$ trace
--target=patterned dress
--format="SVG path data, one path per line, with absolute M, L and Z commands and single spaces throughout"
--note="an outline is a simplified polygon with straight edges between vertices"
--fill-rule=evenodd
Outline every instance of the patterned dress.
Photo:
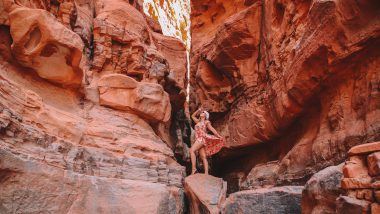
M 210 156 L 218 152 L 223 148 L 224 144 L 224 142 L 222 138 L 219 138 L 215 136 L 207 134 L 207 124 L 204 122 L 198 122 L 195 126 L 195 142 L 199 141 L 200 142 L 204 145 L 206 155 L 209 156 Z

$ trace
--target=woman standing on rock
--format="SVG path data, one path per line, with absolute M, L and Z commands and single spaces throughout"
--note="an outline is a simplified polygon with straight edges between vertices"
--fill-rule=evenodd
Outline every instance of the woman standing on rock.
M 195 127 L 195 141 L 190 150 L 190 155 L 192 166 L 192 174 L 196 173 L 196 157 L 195 152 L 199 150 L 200 155 L 203 162 L 204 167 L 205 171 L 205 174 L 208 174 L 208 164 L 206 156 L 210 156 L 220 151 L 224 144 L 222 137 L 212 126 L 209 120 L 209 113 L 206 111 L 204 111 L 200 108 L 192 114 L 192 118 L 196 124 Z M 215 136 L 207 134 L 207 129 L 209 129 Z M 199 118 L 195 116 L 201 111 Z

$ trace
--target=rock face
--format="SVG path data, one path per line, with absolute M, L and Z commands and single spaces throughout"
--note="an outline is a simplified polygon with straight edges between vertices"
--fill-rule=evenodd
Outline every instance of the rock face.
M 156 183 L 140 181 L 84 175 L 84 174 L 62 169 L 44 164 L 23 160 L 10 152 L 2 150 L 0 153 L 2 157 L 1 166 L 2 184 L 0 199 L 2 202 L 1 209 L 1 213 L 13 213 L 21 211 L 24 213 L 60 213 L 64 214 L 69 213 L 112 213 L 121 214 L 126 212 L 131 213 L 182 213 L 183 210 L 177 208 L 176 205 L 182 203 L 182 197 L 175 197 L 176 192 L 168 189 L 166 185 Z
M 343 176 L 342 171 L 343 164 L 336 166 L 331 166 L 324 169 L 313 175 L 310 180 L 308 180 L 303 190 L 302 195 L 302 213 L 306 214 L 313 213 L 329 213 L 333 214 L 336 213 L 336 205 L 335 200 L 343 191 L 341 188 L 340 183 Z
M 82 55 L 83 43 L 79 35 L 68 29 L 62 24 L 51 14 L 45 10 L 37 9 L 31 9 L 22 7 L 14 9 L 9 15 L 10 31 L 13 40 L 12 47 L 12 53 L 20 64 L 35 69 L 39 76 L 50 81 L 57 83 L 76 86 L 80 85 L 83 76 L 83 72 L 79 65 Z
M 183 108 L 185 98 L 186 54 L 184 45 L 177 40 L 154 32 L 148 18 L 138 10 L 139 5 L 132 1 L 103 0 L 65 1 L 21 1 L 5 0 L 0 3 L 0 192 L 0 213 L 126 213 L 184 213 L 183 179 L 185 175 L 185 168 L 177 163 L 171 148 L 170 138 L 175 136 L 168 131 L 172 120 L 171 114 Z
M 227 183 L 220 178 L 217 178 L 209 175 L 201 174 L 195 174 L 185 178 L 184 185 L 186 194 L 190 201 L 190 213 L 195 214 L 201 214 L 206 213 L 217 214 L 221 212 L 221 207 L 225 200 L 227 187 Z
M 380 119 L 379 72 L 380 52 L 376 48 L 380 43 L 380 3 L 374 0 L 350 1 L 337 0 L 295 1 L 262 0 L 251 1 L 236 0 L 232 1 L 203 1 L 193 0 L 191 16 L 192 34 L 191 65 L 191 106 L 193 110 L 200 105 L 210 110 L 213 123 L 226 139 L 227 148 L 221 153 L 219 164 L 224 168 L 216 169 L 223 177 L 241 172 L 247 175 L 255 165 L 278 160 L 277 178 L 264 185 L 304 184 L 312 174 L 328 166 L 339 164 L 343 161 L 348 150 L 353 146 L 378 140 L 380 131 Z
M 290 213 L 294 214 L 301 213 L 301 209 L 300 205 L 301 199 L 302 186 L 282 186 L 284 187 L 265 188 L 261 189 L 241 191 L 236 193 L 231 194 L 226 201 L 222 213 L 228 214 L 239 213 L 243 214 L 254 213 L 266 213 L 271 214 Z
M 131 110 L 143 118 L 147 118 L 149 120 L 167 122 L 170 118 L 171 112 L 171 108 L 169 96 L 164 90 L 161 85 L 154 83 L 140 83 L 132 78 L 125 75 L 115 74 L 109 74 L 111 75 L 106 75 L 101 78 L 98 83 L 100 96 L 99 97 L 99 101 L 100 105 L 108 106 L 116 109 Z

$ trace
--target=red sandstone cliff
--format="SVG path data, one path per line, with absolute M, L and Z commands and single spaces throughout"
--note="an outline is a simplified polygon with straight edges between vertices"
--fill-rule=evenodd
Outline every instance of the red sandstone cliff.
M 162 35 L 162 29 L 155 20 L 142 14 L 143 1 L 102 0 L 46 1 L 24 0 L 20 1 L 0 0 L 0 213 L 182 213 L 186 211 L 184 204 L 184 187 L 189 196 L 191 212 L 255 213 L 301 213 L 301 195 L 303 213 L 322 212 L 333 213 L 336 209 L 343 213 L 354 204 L 356 210 L 378 209 L 377 193 L 378 149 L 371 148 L 371 154 L 351 155 L 343 170 L 345 187 L 350 195 L 343 195 L 335 202 L 342 190 L 339 185 L 343 166 L 333 166 L 345 161 L 347 150 L 356 145 L 379 140 L 380 108 L 380 4 L 375 0 L 259 0 L 193 0 L 191 16 L 192 43 L 191 52 L 191 110 L 201 105 L 210 110 L 212 123 L 226 138 L 227 146 L 212 163 L 213 174 L 224 179 L 201 175 L 188 176 L 184 183 L 185 169 L 177 161 L 173 153 L 176 142 L 172 127 L 179 127 L 173 116 L 183 105 L 185 98 L 186 55 L 184 45 L 176 39 Z M 364 163 L 367 157 L 373 162 Z M 359 189 L 365 184 L 366 191 Z
M 182 183 L 185 173 L 184 168 L 176 162 L 172 149 L 173 145 L 168 128 L 172 120 L 171 114 L 182 107 L 185 99 L 186 54 L 184 45 L 176 39 L 157 33 L 157 23 L 143 14 L 140 2 L 94 0 L 74 1 L 24 1 L 2 0 L 0 4 L 0 185 L 0 213 L 126 213 L 182 213 L 184 197 Z
M 355 145 L 380 140 L 380 95 L 379 91 L 380 71 L 380 4 L 376 0 L 349 1 L 343 0 L 313 1 L 307 0 L 291 1 L 281 0 L 225 1 L 215 0 L 203 1 L 193 0 L 191 18 L 192 32 L 191 67 L 191 94 L 192 110 L 201 105 L 210 110 L 212 119 L 216 127 L 226 138 L 227 147 L 220 156 L 215 171 L 229 181 L 229 188 L 237 189 L 288 184 L 304 184 L 312 174 L 330 165 L 341 163 L 345 158 L 347 150 Z

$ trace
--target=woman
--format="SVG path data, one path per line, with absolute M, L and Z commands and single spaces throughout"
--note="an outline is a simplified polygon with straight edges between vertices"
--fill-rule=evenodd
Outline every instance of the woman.
M 208 164 L 206 156 L 210 156 L 220 151 L 224 144 L 221 134 L 220 136 L 217 131 L 213 128 L 209 120 L 208 121 L 209 115 L 208 111 L 204 111 L 203 112 L 201 108 L 194 112 L 191 116 L 195 123 L 196 123 L 195 128 L 195 141 L 190 150 L 190 155 L 192 166 L 192 174 L 196 173 L 196 157 L 195 152 L 199 150 L 200 155 L 203 162 L 204 167 L 205 171 L 205 174 L 208 174 Z M 209 129 L 215 136 L 207 134 L 207 129 Z M 201 111 L 199 119 L 195 116 Z

